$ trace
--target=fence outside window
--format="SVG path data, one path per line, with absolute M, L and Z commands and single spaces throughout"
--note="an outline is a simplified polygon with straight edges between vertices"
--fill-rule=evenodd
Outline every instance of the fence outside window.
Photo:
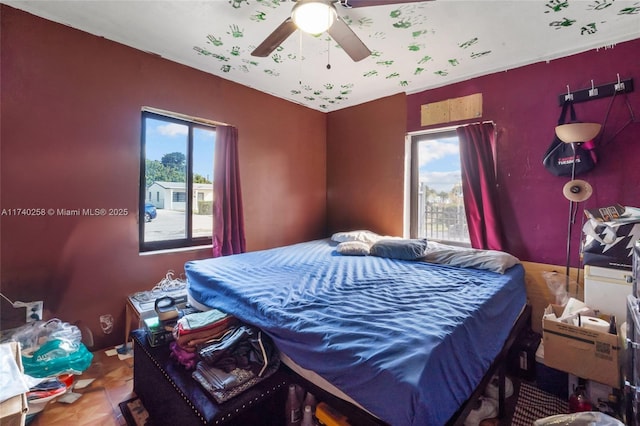
M 422 184 L 418 196 L 419 215 L 418 216 L 418 236 L 424 238 L 443 241 L 448 241 L 462 243 L 470 243 L 463 201 L 462 196 L 457 196 L 457 191 L 447 194 L 442 193 L 437 195 L 430 191 L 428 185 Z

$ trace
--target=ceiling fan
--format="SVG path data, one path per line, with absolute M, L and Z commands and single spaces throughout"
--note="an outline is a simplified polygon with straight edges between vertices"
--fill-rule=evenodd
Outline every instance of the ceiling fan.
M 338 2 L 344 7 L 349 8 L 417 2 L 422 0 L 298 0 L 293 7 L 291 15 L 266 38 L 251 54 L 252 56 L 265 57 L 269 55 L 297 29 L 315 35 L 327 32 L 355 62 L 359 61 L 369 56 L 371 52 L 361 40 L 339 16 L 335 6 Z

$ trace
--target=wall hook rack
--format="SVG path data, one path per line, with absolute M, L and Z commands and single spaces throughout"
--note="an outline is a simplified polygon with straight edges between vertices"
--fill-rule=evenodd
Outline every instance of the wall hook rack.
M 567 85 L 567 94 L 564 95 L 564 101 L 573 101 L 573 95 L 571 92 L 569 85 Z M 561 104 L 563 103 L 562 101 Z
M 567 92 L 563 93 L 558 96 L 558 101 L 561 106 L 566 100 L 571 100 L 576 103 L 613 96 L 614 94 L 629 93 L 634 91 L 632 78 L 621 80 L 618 73 L 616 82 L 609 83 L 597 86 L 594 86 L 592 79 L 590 87 L 571 92 L 567 84 Z

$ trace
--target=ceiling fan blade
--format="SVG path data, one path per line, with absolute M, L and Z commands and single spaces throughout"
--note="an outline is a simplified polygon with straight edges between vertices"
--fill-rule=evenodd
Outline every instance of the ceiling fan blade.
M 251 54 L 252 56 L 265 57 L 271 53 L 294 32 L 297 28 L 291 18 L 289 17 L 268 36 Z
M 339 0 L 339 3 L 343 6 L 349 8 L 354 8 L 375 6 L 390 5 L 409 3 L 422 2 L 426 0 Z
M 327 31 L 329 34 L 355 62 L 359 61 L 369 56 L 371 52 L 361 40 L 342 19 L 338 17 Z

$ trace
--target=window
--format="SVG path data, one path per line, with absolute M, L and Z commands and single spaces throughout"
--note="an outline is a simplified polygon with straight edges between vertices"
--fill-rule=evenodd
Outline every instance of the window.
M 440 131 L 419 134 L 411 136 L 411 196 L 410 233 L 413 238 L 424 238 L 462 245 L 470 245 L 462 191 L 461 169 L 459 143 L 455 129 L 449 129 Z
M 143 110 L 142 115 L 140 198 L 140 251 L 147 251 L 205 245 L 212 244 L 213 222 L 213 182 L 214 152 L 216 129 L 197 120 L 193 121 Z M 150 209 L 156 213 L 145 214 Z
M 174 192 L 173 195 L 173 201 L 176 202 L 185 202 L 186 198 L 186 196 L 185 192 L 179 191 L 181 192 Z

